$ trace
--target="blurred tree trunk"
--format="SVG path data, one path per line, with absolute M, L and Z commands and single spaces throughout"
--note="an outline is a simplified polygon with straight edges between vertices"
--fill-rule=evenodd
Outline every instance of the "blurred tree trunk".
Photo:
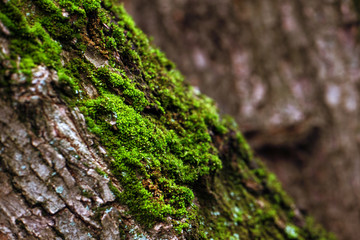
M 294 1 L 224 0 L 220 1 L 178 0 L 174 1 L 160 0 L 126 0 L 125 5 L 134 17 L 136 22 L 145 32 L 154 37 L 154 41 L 179 67 L 191 83 L 199 87 L 201 91 L 214 98 L 222 112 L 235 116 L 240 127 L 255 150 L 277 174 L 287 190 L 301 208 L 311 213 L 329 229 L 337 233 L 341 239 L 356 240 L 360 238 L 358 227 L 360 223 L 360 155 L 359 151 L 360 133 L 359 113 L 360 71 L 360 50 L 357 38 L 359 22 L 352 1 L 348 0 L 318 1 Z

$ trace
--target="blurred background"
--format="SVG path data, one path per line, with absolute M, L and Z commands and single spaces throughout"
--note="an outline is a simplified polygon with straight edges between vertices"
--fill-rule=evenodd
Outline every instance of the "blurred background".
M 360 108 L 360 73 L 359 22 L 356 10 L 356 2 L 351 0 L 275 0 L 271 1 L 251 0 L 123 0 L 125 7 L 135 19 L 138 26 L 150 36 L 154 36 L 154 41 L 178 67 L 186 77 L 187 81 L 196 86 L 204 93 L 215 99 L 221 112 L 235 117 L 241 129 L 258 156 L 266 162 L 269 168 L 277 174 L 287 192 L 292 196 L 300 209 L 313 216 L 329 230 L 337 234 L 340 240 L 360 240 L 360 124 L 359 120 Z

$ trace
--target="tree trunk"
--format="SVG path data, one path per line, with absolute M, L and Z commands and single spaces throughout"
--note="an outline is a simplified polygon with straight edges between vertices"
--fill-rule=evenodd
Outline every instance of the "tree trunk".
M 234 116 L 256 153 L 277 173 L 285 188 L 295 200 L 301 209 L 308 211 L 329 229 L 337 233 L 341 239 L 356 240 L 360 238 L 358 228 L 360 224 L 359 211 L 360 196 L 359 107 L 360 48 L 357 41 L 358 31 L 358 19 L 352 0 L 318 1 L 267 1 L 241 0 L 205 1 L 183 0 L 174 1 L 160 0 L 151 1 L 136 0 L 124 2 L 141 28 L 150 35 L 154 36 L 154 42 L 168 54 L 169 58 L 175 61 L 190 83 L 199 87 L 201 91 L 214 98 L 219 105 L 220 111 Z
M 149 44 L 147 37 L 137 28 L 121 6 L 116 6 L 110 1 L 71 1 L 31 0 L 14 1 L 0 0 L 0 147 L 0 239 L 246 239 L 334 239 L 302 214 L 282 190 L 274 174 L 269 173 L 258 159 L 254 158 L 247 144 L 231 119 L 220 119 L 212 101 L 184 83 L 180 74 L 161 52 Z

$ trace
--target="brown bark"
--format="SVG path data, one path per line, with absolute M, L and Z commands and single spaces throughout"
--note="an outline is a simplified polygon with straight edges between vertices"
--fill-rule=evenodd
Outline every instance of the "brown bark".
M 94 138 L 86 132 L 85 122 L 78 110 L 70 111 L 58 95 L 52 86 L 58 80 L 55 72 L 43 67 L 38 67 L 33 73 L 32 86 L 27 88 L 16 85 L 12 87 L 10 94 L 5 89 L 1 89 L 0 108 L 0 156 L 1 162 L 0 183 L 0 223 L 3 239 L 94 239 L 90 236 L 98 236 L 102 239 L 119 239 L 118 219 L 119 215 L 118 208 L 113 207 L 115 198 L 108 186 L 109 179 L 105 179 L 96 172 L 96 168 L 106 169 L 107 165 L 104 161 L 104 155 L 100 148 L 94 147 Z M 20 76 L 12 75 L 14 81 L 19 80 Z M 96 213 L 99 221 L 93 220 Z M 2 38 L 2 42 L 7 42 Z
M 173 1 L 161 0 L 150 1 L 144 0 L 135 1 L 123 1 L 142 29 L 154 38 L 154 42 L 161 47 L 183 72 L 191 83 L 199 86 L 200 90 L 214 98 L 219 105 L 221 111 L 235 116 L 241 128 L 256 151 L 278 175 L 287 191 L 291 194 L 302 209 L 311 213 L 329 229 L 337 233 L 341 239 L 360 239 L 358 228 L 360 224 L 359 209 L 360 196 L 359 109 L 360 52 L 357 40 L 358 28 L 358 20 L 351 0 L 322 1 L 260 1 L 244 0 L 204 1 L 182 0 Z

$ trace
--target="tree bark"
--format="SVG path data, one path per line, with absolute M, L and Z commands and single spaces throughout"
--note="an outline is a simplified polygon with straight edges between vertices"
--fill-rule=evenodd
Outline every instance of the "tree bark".
M 231 119 L 220 119 L 212 101 L 181 81 L 182 77 L 162 53 L 152 46 L 145 35 L 138 29 L 122 8 L 109 1 L 65 1 L 33 0 L 14 1 L 0 0 L 0 239 L 254 239 L 334 239 L 310 219 L 302 214 L 283 191 L 274 174 L 269 173 L 258 159 L 254 158 L 247 144 Z
M 302 210 L 309 212 L 330 230 L 336 232 L 341 239 L 360 239 L 358 228 L 360 224 L 359 212 L 360 180 L 359 169 L 359 79 L 360 73 L 358 33 L 358 19 L 353 2 L 348 0 L 322 1 L 261 1 L 245 0 L 203 1 L 183 0 L 173 1 L 159 0 L 153 1 L 137 0 L 124 2 L 138 24 L 145 32 L 154 37 L 154 41 L 178 66 L 190 83 L 199 87 L 201 91 L 215 99 L 219 106 L 221 112 L 233 115 L 255 151 L 277 174 L 287 190 Z

